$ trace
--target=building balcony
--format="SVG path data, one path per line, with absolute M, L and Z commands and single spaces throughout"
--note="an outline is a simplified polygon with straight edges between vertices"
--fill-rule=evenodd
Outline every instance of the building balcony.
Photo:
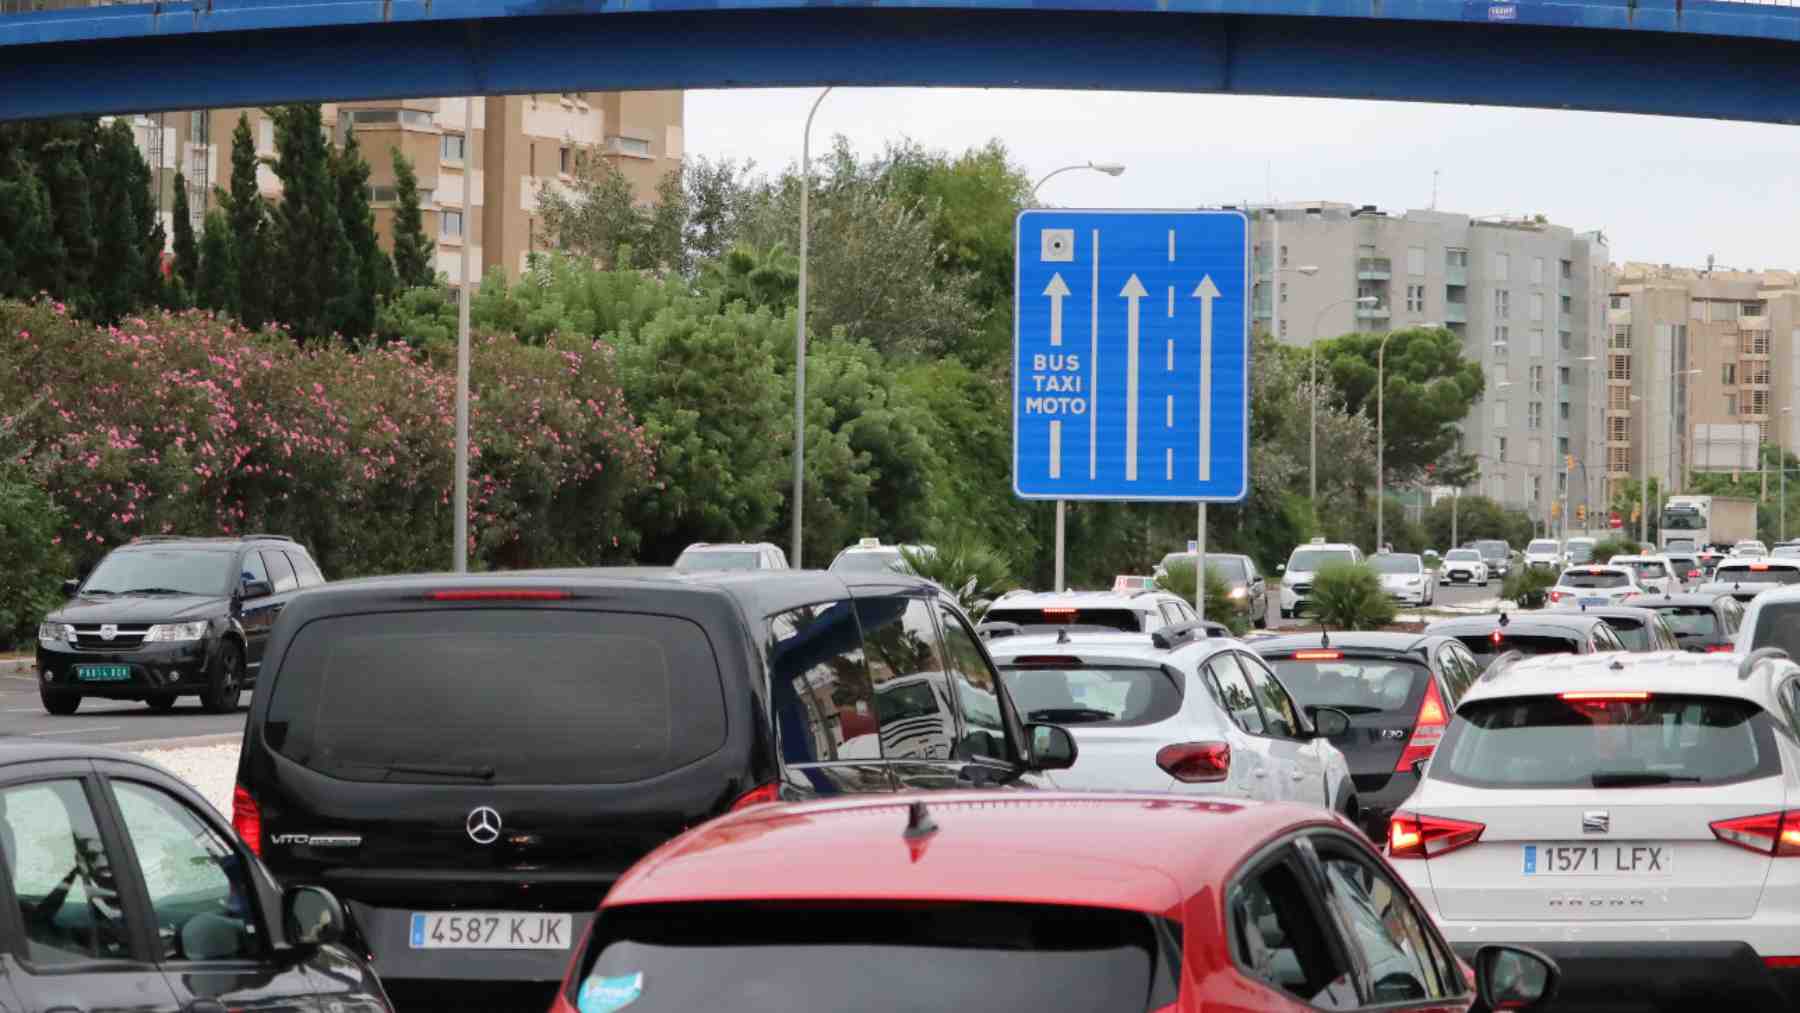
M 1391 276 L 1391 260 L 1387 258 L 1370 258 L 1366 257 L 1358 259 L 1357 268 L 1359 280 L 1389 280 Z
M 1356 317 L 1360 320 L 1387 320 L 1390 316 L 1390 308 L 1385 303 L 1372 306 L 1364 306 L 1360 305 L 1356 307 Z
M 1467 265 L 1447 265 L 1445 269 L 1445 285 L 1462 287 L 1467 285 Z
M 1467 303 L 1446 303 L 1444 316 L 1446 323 L 1467 324 Z

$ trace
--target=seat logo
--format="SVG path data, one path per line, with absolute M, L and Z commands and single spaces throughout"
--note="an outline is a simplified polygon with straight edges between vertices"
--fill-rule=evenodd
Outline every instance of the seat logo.
M 1582 818 L 1582 829 L 1585 834 L 1604 834 L 1610 832 L 1610 817 L 1608 812 L 1600 810 L 1584 811 Z
M 104 624 L 99 627 L 99 636 L 104 641 L 112 641 L 116 638 L 118 631 L 118 627 L 114 624 Z
M 465 821 L 465 828 L 468 835 L 475 843 L 482 845 L 492 844 L 499 838 L 502 825 L 500 814 L 493 808 L 486 806 L 480 806 L 470 811 Z

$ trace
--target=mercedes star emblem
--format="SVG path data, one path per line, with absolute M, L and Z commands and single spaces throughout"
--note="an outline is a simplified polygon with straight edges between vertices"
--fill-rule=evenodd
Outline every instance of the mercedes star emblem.
M 502 826 L 500 814 L 493 808 L 486 806 L 480 806 L 470 811 L 465 821 L 465 829 L 471 839 L 476 843 L 482 845 L 492 844 L 499 838 Z

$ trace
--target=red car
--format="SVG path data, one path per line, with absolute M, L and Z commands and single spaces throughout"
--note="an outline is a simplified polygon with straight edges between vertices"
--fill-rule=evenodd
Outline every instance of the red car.
M 646 856 L 612 887 L 565 979 L 551 1013 L 663 1013 L 722 1010 L 782 1013 L 966 1009 L 1141 1013 L 1169 1011 L 1272 1011 L 1379 1007 L 1386 1012 L 1530 1008 L 1551 997 L 1558 973 L 1547 957 L 1515 947 L 1490 947 L 1476 954 L 1474 972 L 1458 960 L 1404 884 L 1351 824 L 1325 811 L 1282 804 L 1118 794 L 954 792 L 923 796 L 754 806 L 696 828 Z

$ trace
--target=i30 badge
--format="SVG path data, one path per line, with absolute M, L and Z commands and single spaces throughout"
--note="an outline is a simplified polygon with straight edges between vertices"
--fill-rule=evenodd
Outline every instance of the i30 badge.
M 1583 812 L 1582 829 L 1584 833 L 1593 834 L 1602 834 L 1610 832 L 1610 817 L 1608 812 L 1596 810 Z
M 487 806 L 480 806 L 470 811 L 465 821 L 465 828 L 468 835 L 475 843 L 482 845 L 492 844 L 499 838 L 502 826 L 501 817 L 495 809 Z

